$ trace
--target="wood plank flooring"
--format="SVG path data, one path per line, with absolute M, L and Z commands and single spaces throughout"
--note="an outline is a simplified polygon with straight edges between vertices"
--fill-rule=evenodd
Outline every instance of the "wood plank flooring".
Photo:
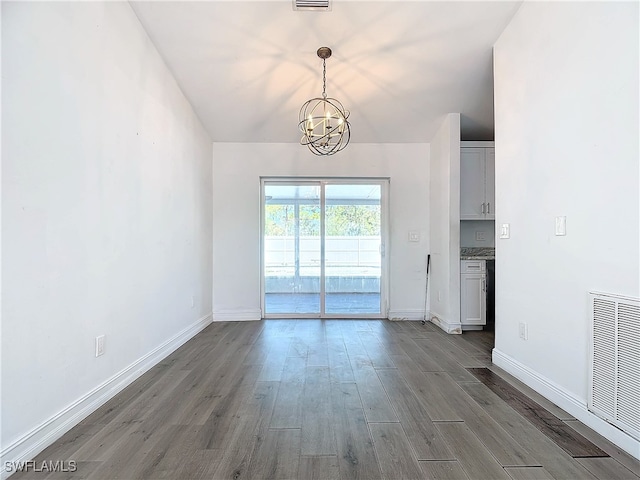
M 486 368 L 473 368 L 469 370 L 475 375 L 496 394 L 533 424 L 546 435 L 551 438 L 570 455 L 575 458 L 580 457 L 608 457 L 606 453 L 584 437 L 570 428 L 557 417 L 534 401 L 523 395 L 507 382 Z
M 34 459 L 36 463 L 77 461 L 77 472 L 17 472 L 11 480 L 28 479 L 233 479 L 237 480 L 446 479 L 482 480 L 505 479 L 639 479 L 640 463 L 489 362 L 493 340 L 491 332 L 467 332 L 460 336 L 449 336 L 431 324 L 370 320 L 269 320 L 257 322 L 226 322 L 211 325 L 84 420 Z

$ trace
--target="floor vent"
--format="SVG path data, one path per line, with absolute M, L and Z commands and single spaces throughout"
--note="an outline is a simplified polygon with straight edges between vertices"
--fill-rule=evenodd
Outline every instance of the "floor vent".
M 293 10 L 308 10 L 327 11 L 331 10 L 331 0 L 293 0 Z
M 591 321 L 590 361 L 588 406 L 590 411 L 629 434 L 640 441 L 640 299 L 590 292 Z

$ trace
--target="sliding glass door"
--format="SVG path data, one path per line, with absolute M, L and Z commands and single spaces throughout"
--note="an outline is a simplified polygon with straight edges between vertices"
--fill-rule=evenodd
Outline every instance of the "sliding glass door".
M 321 225 L 320 215 L 321 209 L 320 184 L 299 184 L 291 185 L 278 183 L 272 184 L 263 185 L 264 198 L 263 219 L 263 257 L 264 313 L 269 314 L 300 314 L 319 315 L 321 311 Z
M 386 312 L 384 244 L 387 180 L 325 180 L 291 181 L 290 180 L 262 180 L 263 203 L 262 208 L 263 256 L 262 298 L 264 317 L 359 317 L 382 318 Z
M 331 314 L 379 315 L 381 311 L 381 270 L 382 263 L 381 220 L 381 184 L 326 184 L 325 189 L 325 230 L 324 234 L 325 264 L 324 274 L 325 312 Z

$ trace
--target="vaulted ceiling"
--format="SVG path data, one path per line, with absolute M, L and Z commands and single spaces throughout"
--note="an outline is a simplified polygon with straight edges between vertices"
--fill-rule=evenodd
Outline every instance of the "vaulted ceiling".
M 334 54 L 327 61 L 327 94 L 340 100 L 351 113 L 352 142 L 375 143 L 402 143 L 429 142 L 446 113 L 461 112 L 462 138 L 470 140 L 493 140 L 493 99 L 492 46 L 520 6 L 521 1 L 467 2 L 445 1 L 353 1 L 333 0 L 332 11 L 294 11 L 291 0 L 265 1 L 237 1 L 151 1 L 131 2 L 132 7 L 202 121 L 214 142 L 298 142 L 300 137 L 297 127 L 299 109 L 305 101 L 322 94 L 322 60 L 315 54 L 319 46 L 329 46 Z

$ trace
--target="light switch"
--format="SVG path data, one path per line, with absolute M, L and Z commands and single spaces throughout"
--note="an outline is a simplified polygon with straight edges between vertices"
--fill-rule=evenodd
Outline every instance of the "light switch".
M 419 242 L 420 240 L 420 233 L 417 231 L 410 231 L 409 234 L 409 241 L 412 242 Z
M 505 223 L 501 225 L 500 232 L 500 238 L 503 239 L 509 239 L 510 237 L 510 225 L 509 223 Z
M 519 322 L 519 338 L 523 340 L 528 340 L 528 328 L 527 323 L 523 322 Z
M 555 235 L 558 236 L 565 236 L 566 234 L 566 216 L 557 216 L 555 219 Z

